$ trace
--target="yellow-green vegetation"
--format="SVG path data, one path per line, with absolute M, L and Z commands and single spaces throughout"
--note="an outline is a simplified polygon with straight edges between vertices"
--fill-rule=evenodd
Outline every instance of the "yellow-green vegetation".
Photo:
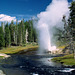
M 67 46 L 63 45 L 65 46 L 60 46 L 57 48 L 62 49 L 63 49 Z
M 73 54 L 68 54 L 70 55 L 66 55 L 61 57 L 56 57 L 51 60 L 53 61 L 63 63 L 63 65 L 68 65 L 72 66 L 75 65 L 75 60 Z
M 10 46 L 12 47 L 5 48 L 1 50 L 0 49 L 0 53 L 10 54 L 14 54 L 19 52 L 25 50 L 37 49 L 38 47 L 38 45 L 33 46 L 32 44 L 30 45 L 28 45 L 24 47 L 25 46 Z
M 4 56 L 0 56 L 0 59 L 4 58 Z

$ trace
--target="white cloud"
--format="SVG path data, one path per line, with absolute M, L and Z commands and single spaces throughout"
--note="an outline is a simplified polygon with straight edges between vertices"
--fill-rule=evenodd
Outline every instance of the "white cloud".
M 2 14 L 0 14 L 0 21 L 3 22 L 10 22 L 13 21 L 11 20 L 16 21 L 16 17 L 12 17 L 8 15 Z
M 18 22 L 21 22 L 21 20 L 18 20 Z

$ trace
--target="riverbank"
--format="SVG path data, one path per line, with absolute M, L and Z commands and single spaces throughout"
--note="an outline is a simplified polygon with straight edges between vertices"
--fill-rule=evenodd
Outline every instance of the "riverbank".
M 23 47 L 25 46 L 13 46 L 6 48 L 0 50 L 0 56 L 1 58 L 8 57 L 10 56 L 8 55 L 15 54 L 16 54 L 22 51 L 26 51 L 35 50 L 38 48 L 38 45 L 33 45 L 35 46 L 31 45 L 26 45 L 28 46 Z
M 69 54 L 61 57 L 56 57 L 51 60 L 55 62 L 60 62 L 61 63 L 65 66 L 75 66 L 75 60 L 73 54 Z

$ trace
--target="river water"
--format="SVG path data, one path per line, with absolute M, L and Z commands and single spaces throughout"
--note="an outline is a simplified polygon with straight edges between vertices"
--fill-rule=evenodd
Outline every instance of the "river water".
M 63 67 L 60 63 L 52 62 L 51 59 L 55 56 L 49 55 L 36 55 L 37 51 L 31 51 L 31 52 L 16 54 L 10 56 L 12 57 L 5 59 L 0 59 L 0 70 L 2 70 L 5 75 L 75 75 L 75 68 L 65 67 Z

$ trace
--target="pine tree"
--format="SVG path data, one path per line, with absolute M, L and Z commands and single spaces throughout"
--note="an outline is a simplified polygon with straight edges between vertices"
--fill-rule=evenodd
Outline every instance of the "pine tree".
M 32 20 L 30 20 L 27 22 L 26 20 L 25 25 L 26 31 L 28 31 L 28 36 L 27 41 L 30 42 L 36 42 L 37 38 L 37 35 L 35 29 L 34 30 Z
M 34 29 L 32 20 L 30 20 L 30 24 L 31 32 L 30 34 L 31 36 L 30 35 L 31 39 L 30 37 L 31 42 L 36 42 L 37 36 L 35 29 Z
M 3 31 L 2 27 L 0 27 L 0 49 L 5 46 L 4 34 Z
M 33 42 L 33 26 L 30 20 L 29 19 L 28 26 L 28 40 L 29 42 Z
M 18 33 L 18 26 L 17 21 L 16 19 L 15 31 L 15 44 L 17 45 Z
M 18 25 L 18 41 L 17 39 L 18 45 L 22 46 L 22 20 Z
M 22 21 L 22 44 L 25 44 L 26 40 L 25 39 L 25 30 L 24 19 Z
M 74 55 L 74 60 L 75 58 L 75 2 L 74 0 L 71 4 L 70 11 L 70 16 L 69 20 L 70 32 L 73 38 L 73 42 L 72 46 Z
M 10 46 L 11 43 L 10 32 L 8 24 L 8 22 L 5 26 L 5 47 L 6 47 Z
M 4 31 L 5 27 L 3 22 L 1 22 L 1 25 L 3 33 L 5 32 L 5 29 Z
M 71 3 L 70 11 L 70 15 L 69 24 L 71 29 L 71 33 L 73 37 L 73 40 L 75 40 L 75 1 Z
M 25 40 L 27 44 L 28 42 L 28 34 L 29 36 L 28 29 L 28 25 L 29 25 L 27 21 L 24 23 L 25 27 Z
M 8 26 L 8 22 L 4 27 L 4 23 L 1 23 L 0 32 L 0 48 L 5 46 L 6 47 L 10 46 L 11 45 L 18 45 L 22 46 L 29 42 L 36 42 L 37 37 L 36 39 L 36 33 L 34 27 L 33 29 L 33 25 L 32 20 L 31 20 L 24 22 L 24 19 L 18 24 L 17 20 L 16 22 L 16 26 L 12 20 L 11 22 Z M 2 43 L 2 41 L 3 41 L 3 42 Z
M 15 43 L 15 26 L 13 21 L 11 21 L 11 24 L 9 26 L 10 31 L 11 43 L 13 46 Z
M 33 37 L 33 41 L 36 42 L 37 42 L 37 36 L 36 31 L 37 30 L 33 29 L 33 35 L 32 35 Z

